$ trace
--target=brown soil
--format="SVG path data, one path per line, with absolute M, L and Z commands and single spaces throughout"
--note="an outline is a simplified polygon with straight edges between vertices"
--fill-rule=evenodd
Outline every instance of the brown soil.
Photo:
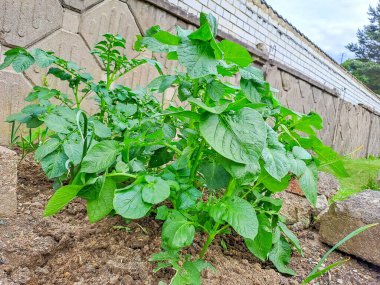
M 43 208 L 52 192 L 50 182 L 45 179 L 38 166 L 28 157 L 19 166 L 18 197 L 19 201 L 17 217 L 0 220 L 0 285 L 23 284 L 126 284 L 130 285 L 157 284 L 160 280 L 168 282 L 173 274 L 169 269 L 153 274 L 154 265 L 148 261 L 150 254 L 160 251 L 160 222 L 149 218 L 126 224 L 118 217 L 110 217 L 94 225 L 90 224 L 86 218 L 84 202 L 77 200 L 73 202 L 61 213 L 51 218 L 42 218 Z M 202 284 L 218 285 L 269 284 L 299 284 L 326 251 L 328 247 L 319 242 L 317 233 L 312 230 L 297 233 L 304 248 L 304 257 L 294 254 L 291 264 L 292 268 L 300 275 L 296 277 L 286 277 L 276 272 L 269 263 L 265 264 L 260 263 L 246 250 L 238 237 L 231 235 L 224 238 L 229 248 L 225 253 L 219 245 L 220 239 L 214 242 L 205 258 L 217 268 L 217 273 L 208 271 L 203 274 Z M 349 262 L 319 279 L 315 284 L 380 284 L 380 268 L 352 258 Z M 205 237 L 197 236 L 195 245 L 187 250 L 190 254 L 200 251 L 200 242 Z M 335 252 L 329 260 L 330 262 L 347 256 Z M 115 226 L 127 226 L 130 230 L 113 228 Z

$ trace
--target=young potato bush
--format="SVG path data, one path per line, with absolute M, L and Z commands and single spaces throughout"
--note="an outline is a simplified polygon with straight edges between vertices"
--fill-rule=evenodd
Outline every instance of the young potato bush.
M 90 222 L 95 222 L 110 214 L 117 214 L 128 220 L 155 214 L 157 219 L 162 220 L 162 252 L 152 256 L 151 260 L 157 262 L 157 270 L 170 266 L 177 271 L 170 284 L 200 284 L 200 272 L 210 265 L 202 259 L 215 236 L 233 233 L 242 236 L 249 251 L 263 261 L 270 260 L 279 272 L 291 275 L 295 273 L 288 265 L 293 247 L 302 254 L 300 243 L 294 234 L 288 229 L 279 213 L 282 201 L 271 196 L 284 190 L 293 176 L 299 179 L 301 188 L 312 205 L 317 201 L 317 166 L 326 163 L 339 174 L 345 175 L 345 171 L 336 153 L 317 138 L 316 131 L 322 129 L 322 120 L 316 113 L 300 114 L 281 105 L 260 70 L 252 65 L 252 58 L 245 48 L 229 40 L 216 41 L 217 23 L 213 15 L 201 14 L 199 30 L 191 31 L 178 27 L 175 35 L 154 26 L 147 30 L 144 37 L 139 36 L 134 46 L 137 51 L 149 50 L 158 53 L 165 53 L 168 59 L 176 61 L 183 67 L 173 74 L 163 74 L 159 63 L 150 59 L 127 59 L 122 53 L 126 41 L 120 37 L 107 34 L 91 52 L 99 58 L 106 72 L 106 80 L 97 82 L 80 67 L 51 53 L 37 49 L 30 52 L 19 47 L 6 52 L 2 68 L 12 65 L 17 72 L 21 72 L 36 64 L 42 68 L 50 67 L 47 73 L 67 82 L 72 91 L 72 97 L 48 86 L 36 86 L 25 100 L 32 103 L 19 112 L 8 117 L 9 122 L 25 124 L 27 128 L 44 127 L 47 137 L 36 150 L 35 157 L 48 177 L 55 181 L 56 191 L 46 206 L 45 216 L 53 215 L 65 207 L 69 202 L 78 197 L 87 200 L 87 211 Z M 117 84 L 117 80 L 141 64 L 153 64 L 161 74 L 145 87 L 134 90 Z M 162 93 L 169 88 L 176 88 L 175 96 L 190 107 L 185 108 L 172 105 L 165 110 L 154 97 L 154 93 Z M 196 232 L 201 232 L 208 237 L 198 256 L 182 255 L 182 249 L 191 246 Z M 97 113 L 90 115 L 81 108 L 81 102 L 92 95 L 97 102 Z M 238 86 L 227 83 L 224 78 L 238 75 L 241 79 Z

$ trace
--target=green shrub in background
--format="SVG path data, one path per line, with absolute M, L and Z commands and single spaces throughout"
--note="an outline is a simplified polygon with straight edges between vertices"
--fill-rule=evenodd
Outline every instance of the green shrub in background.
M 139 51 L 146 49 L 158 53 L 165 53 L 169 60 L 177 61 L 181 67 L 173 74 L 163 74 L 159 63 L 149 59 L 127 59 L 122 53 L 126 41 L 119 36 L 108 35 L 96 45 L 92 53 L 100 59 L 105 69 L 107 80 L 97 82 L 80 67 L 55 55 L 38 49 L 30 52 L 19 47 L 5 52 L 5 60 L 0 69 L 12 65 L 17 72 L 21 72 L 36 64 L 43 68 L 49 67 L 48 73 L 66 82 L 72 90 L 72 97 L 48 86 L 36 86 L 26 99 L 30 104 L 19 113 L 11 115 L 7 120 L 16 124 L 24 124 L 28 128 L 43 127 L 47 135 L 35 152 L 35 157 L 48 177 L 54 180 L 57 190 L 46 205 L 45 216 L 53 215 L 65 207 L 69 202 L 78 197 L 87 200 L 87 212 L 90 222 L 95 222 L 110 214 L 117 214 L 126 219 L 136 219 L 155 214 L 156 219 L 163 220 L 162 233 L 162 252 L 152 256 L 151 260 L 157 262 L 157 270 L 170 266 L 177 271 L 170 284 L 200 284 L 200 272 L 210 265 L 202 259 L 216 236 L 234 232 L 242 236 L 249 251 L 263 261 L 269 259 L 280 272 L 292 275 L 296 273 L 288 267 L 293 247 L 302 254 L 301 246 L 297 238 L 285 225 L 279 213 L 282 201 L 271 196 L 284 190 L 292 177 L 298 177 L 301 187 L 311 204 L 315 206 L 317 195 L 317 166 L 327 164 L 339 175 L 347 175 L 337 154 L 317 138 L 316 131 L 322 129 L 322 120 L 315 112 L 306 115 L 295 112 L 281 105 L 273 95 L 274 91 L 265 80 L 260 69 L 253 66 L 250 54 L 244 47 L 228 40 L 217 41 L 217 23 L 212 15 L 201 14 L 199 30 L 191 31 L 178 27 L 175 35 L 155 26 L 147 30 L 144 37 L 139 36 L 134 47 Z M 146 86 L 133 90 L 116 82 L 134 67 L 147 63 L 154 65 L 161 74 Z M 175 96 L 190 107 L 184 108 L 172 105 L 165 109 L 154 97 L 154 93 L 162 93 L 169 88 L 176 88 Z M 198 256 L 183 255 L 181 250 L 192 245 L 196 232 L 204 233 L 207 238 Z M 97 112 L 91 116 L 81 108 L 82 101 L 92 95 L 97 102 Z M 226 82 L 224 78 L 240 75 L 240 84 L 236 86 Z

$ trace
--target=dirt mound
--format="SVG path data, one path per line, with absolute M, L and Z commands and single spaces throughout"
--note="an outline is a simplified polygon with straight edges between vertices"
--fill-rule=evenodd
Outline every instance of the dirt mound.
M 0 221 L 0 285 L 23 284 L 126 284 L 130 285 L 157 284 L 160 280 L 168 282 L 173 274 L 172 270 L 163 270 L 153 274 L 154 264 L 148 261 L 150 255 L 160 250 L 160 234 L 161 222 L 148 218 L 127 224 L 119 217 L 109 217 L 96 224 L 88 224 L 83 201 L 77 200 L 69 205 L 62 213 L 50 218 L 42 218 L 43 207 L 52 193 L 50 182 L 46 180 L 39 167 L 28 157 L 19 165 L 18 197 L 19 201 L 17 217 Z M 285 277 L 276 272 L 270 264 L 259 263 L 244 247 L 240 239 L 232 235 L 224 238 L 228 250 L 224 250 L 219 245 L 221 240 L 216 240 L 205 257 L 216 267 L 217 272 L 208 271 L 203 274 L 202 284 L 218 285 L 285 284 L 299 284 L 328 248 L 319 242 L 316 233 L 311 231 L 304 231 L 298 234 L 304 248 L 305 258 L 295 254 L 292 260 L 292 267 L 301 275 L 296 277 Z M 352 260 L 321 279 L 318 284 L 380 284 L 380 270 L 361 261 Z M 187 252 L 196 254 L 201 247 L 197 242 Z M 329 261 L 345 256 L 336 252 Z M 203 236 L 197 236 L 196 241 L 203 240 Z

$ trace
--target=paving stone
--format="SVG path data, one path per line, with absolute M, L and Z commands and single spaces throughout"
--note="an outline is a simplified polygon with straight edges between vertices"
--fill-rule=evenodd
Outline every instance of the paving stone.
M 275 66 L 271 66 L 269 63 L 262 68 L 265 70 L 265 74 L 266 80 L 270 83 L 273 88 L 275 88 L 281 92 L 282 87 L 282 83 L 281 74 L 277 67 Z
M 0 134 L 0 145 L 8 145 L 10 137 L 11 124 L 5 122 L 6 117 L 13 113 L 19 112 L 22 108 L 26 105 L 24 99 L 32 88 L 32 86 L 25 77 L 21 74 L 16 73 L 12 71 L 2 70 L 0 73 Z
M 1 171 L 0 180 L 0 218 L 10 217 L 16 214 L 17 210 L 17 195 L 16 191 L 17 187 L 17 156 L 15 152 L 8 149 L 0 146 L 0 167 Z
M 119 34 L 127 39 L 127 47 L 126 51 L 127 57 L 135 57 L 138 53 L 133 50 L 133 45 L 136 39 L 136 35 L 140 34 L 140 32 L 132 14 L 129 9 L 126 3 L 116 0 L 106 0 L 87 11 L 83 13 L 79 30 L 89 47 L 93 47 L 98 41 L 102 40 L 102 35 L 108 33 L 115 34 Z
M 314 99 L 312 90 L 312 86 L 307 82 L 303 81 L 305 80 L 300 80 L 298 81 L 301 94 L 303 111 L 301 111 L 305 114 L 307 114 L 314 110 L 315 110 L 314 104 Z
M 68 9 L 65 9 L 64 12 L 62 28 L 67 31 L 73 33 L 78 33 L 79 29 L 80 21 L 80 14 L 77 13 Z
M 322 241 L 332 246 L 334 245 L 351 232 L 362 226 L 374 223 L 380 223 L 380 191 L 366 190 L 344 201 L 340 201 L 332 204 L 327 212 L 320 217 L 320 236 Z M 378 225 L 356 236 L 345 243 L 338 249 L 356 256 L 362 259 L 380 266 L 380 253 L 379 249 L 380 239 L 380 226 Z
M 152 26 L 159 24 L 162 29 L 170 31 L 175 33 L 175 27 L 178 23 L 178 19 L 173 15 L 162 10 L 156 8 L 155 6 L 140 0 L 127 0 L 128 4 L 135 16 L 138 21 L 140 26 L 144 32 Z M 149 17 L 145 16 L 149 14 Z
M 4 45 L 17 46 L 26 46 L 31 44 L 42 38 L 48 34 L 60 28 L 62 24 L 63 12 L 63 8 L 58 0 L 27 0 L 2 0 L 0 3 L 0 40 Z
M 82 11 L 92 7 L 93 6 L 103 1 L 104 0 L 63 0 L 64 5 L 70 8 L 78 11 Z

